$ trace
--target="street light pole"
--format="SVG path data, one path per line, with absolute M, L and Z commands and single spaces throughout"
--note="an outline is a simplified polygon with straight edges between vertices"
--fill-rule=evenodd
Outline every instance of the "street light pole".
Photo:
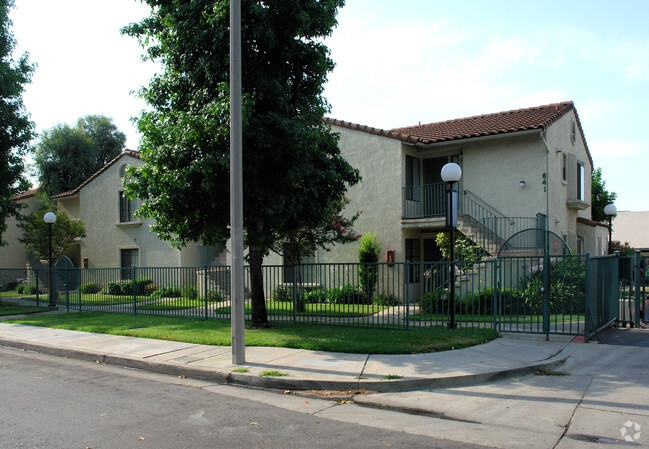
M 613 217 L 617 212 L 616 206 L 612 202 L 604 207 L 604 213 L 608 218 L 608 254 L 612 254 L 612 221 Z
M 449 298 L 449 319 L 448 328 L 456 328 L 455 299 L 455 275 L 454 232 L 457 222 L 457 201 L 454 202 L 454 198 L 457 194 L 457 191 L 453 189 L 453 185 L 460 180 L 462 172 L 460 166 L 455 163 L 449 163 L 444 165 L 441 171 L 442 180 L 448 185 L 447 194 L 447 200 L 448 207 L 446 211 L 446 226 L 449 230 L 450 238 L 450 260 L 449 269 L 450 273 Z
M 56 221 L 56 215 L 52 212 L 47 212 L 43 218 L 44 222 L 48 225 L 49 249 L 49 266 L 48 264 L 49 272 L 49 307 L 56 307 L 55 301 L 54 294 L 53 275 L 52 264 L 53 264 L 52 255 L 52 226 Z
M 241 98 L 242 94 L 241 65 L 241 0 L 231 0 L 230 5 L 230 123 L 231 130 L 230 137 L 230 182 L 231 196 L 230 200 L 231 216 L 232 257 L 231 274 L 231 326 L 232 348 L 232 363 L 236 365 L 245 364 L 245 321 L 244 298 L 243 232 L 242 154 L 242 109 Z

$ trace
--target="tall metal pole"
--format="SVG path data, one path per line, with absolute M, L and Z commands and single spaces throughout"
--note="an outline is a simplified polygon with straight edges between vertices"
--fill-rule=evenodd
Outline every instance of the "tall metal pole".
M 242 93 L 241 70 L 241 0 L 230 0 L 230 154 L 231 228 L 232 250 L 231 283 L 231 326 L 232 348 L 232 364 L 245 364 L 244 276 L 243 255 L 243 205 L 242 182 L 242 110 L 241 97 Z
M 450 283 L 449 320 L 448 327 L 452 329 L 456 328 L 455 303 L 455 284 L 454 239 L 454 213 L 453 194 L 454 192 L 452 183 L 448 183 L 449 196 L 450 230 L 450 273 Z
M 55 307 L 54 294 L 53 290 L 54 286 L 53 284 L 52 257 L 52 223 L 48 223 L 49 245 L 49 307 Z
M 608 220 L 609 221 L 608 226 L 608 255 L 612 254 L 612 215 L 609 215 Z

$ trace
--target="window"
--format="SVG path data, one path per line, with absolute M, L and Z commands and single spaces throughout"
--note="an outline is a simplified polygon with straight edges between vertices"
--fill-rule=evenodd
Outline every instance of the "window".
M 566 153 L 562 153 L 562 181 L 567 182 L 567 172 L 568 158 Z
M 409 275 L 409 279 L 410 283 L 419 282 L 419 272 L 420 266 L 416 263 L 420 262 L 420 243 L 418 239 L 405 239 L 405 255 L 406 261 L 413 262 L 416 264 L 410 265 Z
M 406 199 L 413 201 L 419 201 L 420 171 L 420 162 L 417 158 L 407 155 L 406 156 Z
M 139 249 L 120 249 L 120 256 L 121 278 L 124 280 L 128 280 L 132 278 L 133 271 L 130 267 L 136 267 L 138 264 L 139 254 Z
M 126 174 L 126 169 L 127 171 L 128 165 L 126 164 L 124 164 L 120 166 L 119 171 L 119 176 L 120 178 L 124 178 Z
M 571 120 L 570 129 L 570 139 L 572 144 L 574 145 L 576 141 L 577 128 L 574 120 Z
M 585 171 L 584 166 L 581 162 L 577 162 L 577 199 L 585 202 Z
M 585 254 L 585 242 L 584 237 L 581 236 L 577 236 L 577 254 Z
M 126 223 L 135 221 L 134 213 L 135 211 L 135 201 L 131 199 L 126 195 L 124 191 L 119 191 L 119 219 L 120 223 Z

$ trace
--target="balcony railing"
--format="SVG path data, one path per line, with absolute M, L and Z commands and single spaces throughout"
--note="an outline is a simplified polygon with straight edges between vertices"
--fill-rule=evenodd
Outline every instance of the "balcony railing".
M 441 217 L 445 216 L 445 187 L 444 183 L 432 184 L 404 187 L 402 191 L 403 205 L 403 218 L 406 219 Z

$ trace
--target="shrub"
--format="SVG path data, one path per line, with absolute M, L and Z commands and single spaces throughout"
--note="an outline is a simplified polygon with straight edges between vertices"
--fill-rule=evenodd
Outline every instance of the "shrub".
M 133 290 L 130 294 L 134 293 L 137 295 L 145 295 L 147 290 L 148 286 L 153 284 L 153 279 L 144 277 L 142 278 L 136 278 L 131 284 Z
M 181 293 L 178 287 L 159 287 L 150 297 L 154 299 L 169 298 L 176 298 L 181 297 Z
M 196 287 L 188 285 L 189 286 L 185 286 L 182 290 L 182 296 L 185 298 L 193 300 L 198 298 L 198 291 Z
M 317 288 L 306 292 L 304 296 L 306 303 L 326 303 L 328 296 L 327 291 L 321 288 Z
M 147 284 L 144 288 L 143 295 L 147 296 L 151 296 L 157 289 L 157 287 L 155 284 L 151 283 L 152 284 Z
M 220 292 L 219 292 L 215 290 L 208 290 L 207 293 L 207 301 L 210 302 L 218 302 L 223 301 L 223 297 Z
M 272 291 L 271 298 L 272 301 L 285 302 L 293 302 L 293 287 L 289 286 L 281 286 Z
M 16 290 L 18 294 L 23 294 L 26 286 L 26 285 L 21 283 L 17 285 Z
M 447 304 L 448 300 L 448 292 L 443 289 L 439 289 L 432 291 L 428 292 L 423 296 L 419 300 L 419 311 L 422 313 L 444 313 L 448 312 L 448 308 Z
M 332 304 L 362 304 L 366 303 L 365 298 L 362 292 L 358 289 L 351 285 L 347 285 L 341 288 L 336 288 L 329 290 L 328 295 L 328 302 Z M 366 302 L 371 304 L 371 300 Z
M 35 294 L 40 291 L 39 290 L 36 285 L 27 285 L 24 287 L 23 294 L 31 295 L 32 294 Z
M 491 315 L 494 311 L 494 302 L 498 302 L 498 298 L 493 296 L 498 292 L 490 287 L 477 292 L 462 299 L 461 301 L 465 308 L 465 312 L 469 314 Z M 500 290 L 501 300 L 501 314 L 508 313 L 517 312 L 517 305 L 522 303 L 522 296 L 518 290 L 504 288 Z
M 95 294 L 100 292 L 101 290 L 101 286 L 94 282 L 88 282 L 90 283 L 83 284 L 80 288 L 81 293 L 86 294 Z
M 359 241 L 358 254 L 359 261 L 361 264 L 359 267 L 359 280 L 361 287 L 361 291 L 370 304 L 374 293 L 378 279 L 378 259 L 381 246 L 377 239 L 376 235 L 365 233 Z
M 550 281 L 549 304 L 551 314 L 583 313 L 585 306 L 585 268 L 583 260 L 572 256 L 550 263 Z M 521 294 L 524 303 L 525 313 L 538 314 L 543 314 L 543 271 L 543 266 L 523 279 L 523 287 Z
M 119 282 L 109 282 L 104 292 L 108 294 L 109 295 L 120 295 L 124 294 L 122 290 L 122 284 Z
M 399 305 L 401 302 L 399 298 L 393 295 L 389 294 L 385 295 L 379 295 L 375 297 L 373 303 L 377 305 L 386 306 L 390 307 Z

